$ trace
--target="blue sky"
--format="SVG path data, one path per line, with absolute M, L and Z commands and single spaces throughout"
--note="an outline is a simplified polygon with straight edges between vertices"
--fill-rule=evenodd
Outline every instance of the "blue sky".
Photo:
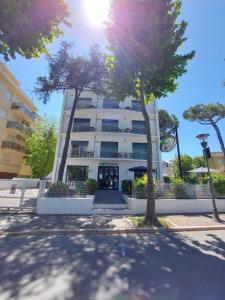
M 183 0 L 182 11 L 181 18 L 188 22 L 188 26 L 186 34 L 187 41 L 180 51 L 185 53 L 193 49 L 196 51 L 196 57 L 188 64 L 188 73 L 178 80 L 179 85 L 177 91 L 165 98 L 158 101 L 158 106 L 167 110 L 177 116 L 180 122 L 180 129 L 179 127 L 181 153 L 186 153 L 192 156 L 201 154 L 201 147 L 195 137 L 198 133 L 206 132 L 210 133 L 209 143 L 212 151 L 220 151 L 220 147 L 214 131 L 210 126 L 203 126 L 198 124 L 183 120 L 182 116 L 182 112 L 190 106 L 201 103 L 219 102 L 225 104 L 225 89 L 222 85 L 225 76 L 225 0 Z M 104 49 L 105 41 L 103 27 L 95 26 L 87 18 L 84 7 L 83 0 L 67 0 L 71 13 L 70 19 L 73 25 L 72 29 L 66 28 L 63 38 L 56 40 L 49 48 L 52 53 L 56 52 L 62 39 L 75 42 L 77 52 L 81 54 L 85 54 L 91 44 L 98 42 Z M 18 56 L 14 61 L 7 63 L 8 67 L 19 80 L 24 91 L 31 97 L 38 108 L 40 116 L 46 114 L 59 120 L 62 102 L 62 95 L 53 95 L 49 104 L 43 105 L 35 96 L 32 92 L 35 85 L 36 77 L 47 74 L 47 65 L 44 57 L 27 60 Z M 167 154 L 163 154 L 163 159 L 170 159 L 176 154 L 175 150 Z M 225 120 L 219 123 L 222 134 L 225 140 Z

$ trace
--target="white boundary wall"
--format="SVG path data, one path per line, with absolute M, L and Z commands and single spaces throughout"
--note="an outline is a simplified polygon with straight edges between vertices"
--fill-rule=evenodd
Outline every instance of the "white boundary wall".
M 208 213 L 212 212 L 212 199 L 156 199 L 156 212 L 160 214 L 173 214 L 194 213 L 192 214 L 199 213 Z M 146 209 L 147 201 L 146 199 L 140 199 L 130 198 L 126 196 L 124 198 L 127 202 L 130 213 L 135 214 L 141 214 L 145 213 Z M 216 199 L 217 208 L 219 212 L 225 212 L 225 199 Z
M 89 195 L 85 198 L 50 198 L 52 197 L 46 198 L 38 198 L 37 203 L 37 214 L 86 214 L 92 214 L 92 210 L 94 198 L 94 196 L 90 195 Z

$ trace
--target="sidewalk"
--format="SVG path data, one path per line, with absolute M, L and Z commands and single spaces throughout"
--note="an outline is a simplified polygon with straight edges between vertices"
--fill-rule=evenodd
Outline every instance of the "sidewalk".
M 63 215 L 48 215 L 42 216 L 23 214 L 18 215 L 6 214 L 0 214 L 0 235 L 14 233 L 26 233 L 31 234 L 33 233 L 38 234 L 38 232 L 45 234 L 63 233 L 70 233 L 100 232 L 115 232 L 115 233 L 124 231 L 129 232 L 147 232 L 164 230 L 164 228 L 138 228 L 133 225 L 130 219 L 131 216 L 105 216 L 101 215 L 85 216 Z M 225 230 L 225 214 L 221 214 L 220 217 L 222 221 L 221 223 L 215 223 L 212 218 L 212 215 L 209 214 L 205 215 L 183 215 L 163 216 L 163 218 L 169 226 L 169 230 L 174 231 L 208 230 L 222 229 Z

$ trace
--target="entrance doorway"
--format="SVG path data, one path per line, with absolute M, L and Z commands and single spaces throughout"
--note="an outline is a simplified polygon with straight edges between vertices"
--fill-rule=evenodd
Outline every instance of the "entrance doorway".
M 98 169 L 98 189 L 101 190 L 118 190 L 119 188 L 119 167 L 111 166 L 99 166 Z

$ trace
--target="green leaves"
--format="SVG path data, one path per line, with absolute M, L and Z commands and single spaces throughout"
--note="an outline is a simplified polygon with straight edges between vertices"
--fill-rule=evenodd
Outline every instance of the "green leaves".
M 170 130 L 175 127 L 176 124 L 177 128 L 179 126 L 179 122 L 177 118 L 174 114 L 170 114 L 165 110 L 161 109 L 158 111 L 159 119 L 159 124 L 160 130 L 161 132 L 165 132 Z
M 217 124 L 216 123 L 225 118 L 225 105 L 223 105 L 219 103 L 211 103 L 207 105 L 201 104 L 194 106 L 191 107 L 187 110 L 183 112 L 183 117 L 188 120 L 191 121 L 196 121 L 202 124 L 203 125 L 208 125 L 213 123 Z
M 66 26 L 70 25 L 67 19 L 69 15 L 68 8 L 63 0 L 0 0 L 0 54 L 2 54 L 5 60 L 15 59 L 16 53 L 27 58 L 38 58 L 40 54 L 47 53 L 47 49 L 46 46 L 52 42 L 56 38 L 57 38 L 64 33 L 59 29 L 59 25 L 63 22 Z
M 71 53 L 73 48 L 73 44 L 63 42 L 58 52 L 54 55 L 47 55 L 46 58 L 48 62 L 48 66 L 49 72 L 48 76 L 38 78 L 35 90 L 41 101 L 45 103 L 49 101 L 51 94 L 55 92 L 61 92 L 65 90 L 76 90 L 81 92 L 85 89 L 91 90 L 98 94 L 104 92 L 104 87 L 105 79 L 107 76 L 107 72 L 105 64 L 105 56 L 100 51 L 97 45 L 92 46 L 89 50 L 88 57 L 79 55 L 75 56 Z
M 186 39 L 184 35 L 187 23 L 183 21 L 179 23 L 177 21 L 180 11 L 181 1 L 175 0 L 115 0 L 112 5 L 110 20 L 107 25 L 106 34 L 109 45 L 109 49 L 114 57 L 113 68 L 111 68 L 111 87 L 115 94 L 119 98 L 132 95 L 138 99 L 140 95 L 139 90 L 138 80 L 142 79 L 146 104 L 153 99 L 164 97 L 168 94 L 175 91 L 177 87 L 176 79 L 186 72 L 186 66 L 188 61 L 194 57 L 194 51 L 184 55 L 177 53 L 178 48 L 183 44 Z
M 42 178 L 49 174 L 52 171 L 54 159 L 56 144 L 56 126 L 54 121 L 48 120 L 44 120 L 42 119 L 40 124 L 36 131 L 30 136 L 26 138 L 25 143 L 25 160 L 27 164 L 31 166 L 33 175 L 33 177 L 38 178 Z

